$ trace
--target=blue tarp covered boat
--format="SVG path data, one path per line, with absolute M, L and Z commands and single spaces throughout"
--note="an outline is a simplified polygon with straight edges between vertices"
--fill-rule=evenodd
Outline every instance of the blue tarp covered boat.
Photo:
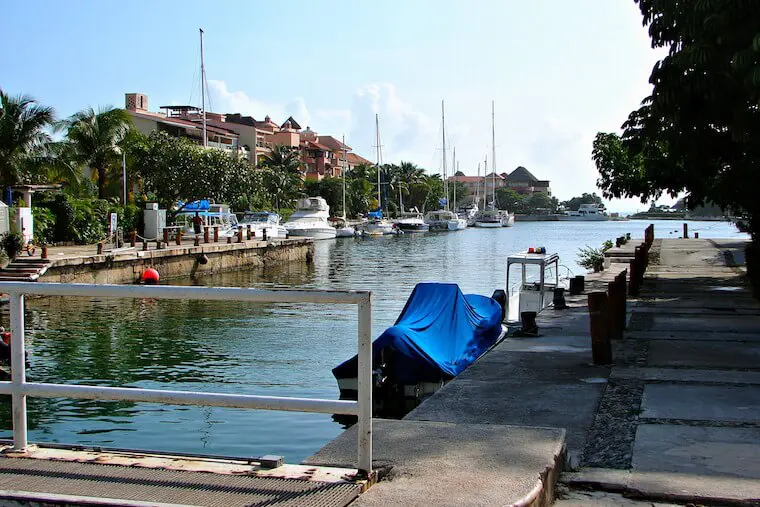
M 429 394 L 430 388 L 424 388 L 424 384 L 440 387 L 442 383 L 455 377 L 470 365 L 497 341 L 502 332 L 502 306 L 494 299 L 482 295 L 463 294 L 457 284 L 431 283 L 421 283 L 416 286 L 395 324 L 380 335 L 373 343 L 373 369 L 375 373 L 375 391 L 381 390 L 380 398 L 389 395 L 407 397 L 416 393 Z M 344 398 L 356 398 L 357 359 L 355 355 L 332 370 Z

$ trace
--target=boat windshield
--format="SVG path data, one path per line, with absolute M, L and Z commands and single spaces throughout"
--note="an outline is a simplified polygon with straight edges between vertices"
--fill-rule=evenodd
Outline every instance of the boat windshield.
M 240 222 L 245 224 L 249 223 L 265 223 L 274 222 L 274 216 L 268 213 L 245 213 L 245 214 Z

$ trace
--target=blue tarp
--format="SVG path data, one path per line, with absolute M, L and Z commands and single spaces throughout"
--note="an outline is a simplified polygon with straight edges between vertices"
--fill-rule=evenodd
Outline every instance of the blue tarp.
M 368 217 L 371 218 L 378 219 L 382 219 L 383 217 L 382 210 L 378 208 L 377 210 L 368 212 Z
M 183 209 L 183 211 L 208 211 L 210 208 L 210 200 L 200 200 L 187 203 Z M 181 207 L 183 203 L 179 201 L 178 206 Z
M 464 295 L 456 284 L 421 283 L 416 286 L 394 326 L 390 327 L 373 342 L 373 362 L 378 366 L 382 349 L 388 347 L 393 348 L 393 358 L 390 362 L 391 371 L 384 372 L 396 382 L 406 384 L 452 378 L 460 373 L 492 345 L 500 335 L 502 310 L 496 301 L 488 297 L 477 295 Z M 332 370 L 336 378 L 356 377 L 357 361 L 355 356 Z

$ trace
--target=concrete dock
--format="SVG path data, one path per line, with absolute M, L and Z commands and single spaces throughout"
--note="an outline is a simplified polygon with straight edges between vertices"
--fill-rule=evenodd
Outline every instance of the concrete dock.
M 744 241 L 656 240 L 650 252 L 650 263 L 639 298 L 628 300 L 628 328 L 623 339 L 613 342 L 613 364 L 606 366 L 592 365 L 587 296 L 567 297 L 567 310 L 547 310 L 538 315 L 539 338 L 508 338 L 400 421 L 376 420 L 376 467 L 387 472 L 386 476 L 351 505 L 548 505 L 554 502 L 565 507 L 592 505 L 672 505 L 692 502 L 709 505 L 760 505 L 760 318 L 760 304 L 751 297 L 742 272 Z M 312 456 L 306 463 L 351 466 L 355 450 L 355 434 L 350 430 Z M 587 277 L 586 292 L 601 290 L 627 265 L 613 262 L 611 269 Z M 553 482 L 563 468 L 559 484 Z
M 157 249 L 155 241 L 145 250 L 142 242 L 133 247 L 105 249 L 99 254 L 97 245 L 50 247 L 47 253 L 47 261 L 41 260 L 41 248 L 37 248 L 32 256 L 22 255 L 5 269 L 0 269 L 0 280 L 15 281 L 37 281 L 71 283 L 132 283 L 138 280 L 143 270 L 150 267 L 158 270 L 163 279 L 191 276 L 199 276 L 252 268 L 284 262 L 310 262 L 314 253 L 313 240 L 309 238 L 278 238 L 265 241 L 254 239 L 228 243 L 225 237 L 222 241 L 205 243 L 202 238 L 196 247 L 193 238 L 184 237 L 179 245 L 172 241 Z

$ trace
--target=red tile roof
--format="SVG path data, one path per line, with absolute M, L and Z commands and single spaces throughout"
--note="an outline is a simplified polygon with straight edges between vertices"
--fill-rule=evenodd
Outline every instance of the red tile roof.
M 347 155 L 347 160 L 349 165 L 353 166 L 362 164 L 369 165 L 373 165 L 373 162 L 370 161 L 353 152 L 349 152 Z

